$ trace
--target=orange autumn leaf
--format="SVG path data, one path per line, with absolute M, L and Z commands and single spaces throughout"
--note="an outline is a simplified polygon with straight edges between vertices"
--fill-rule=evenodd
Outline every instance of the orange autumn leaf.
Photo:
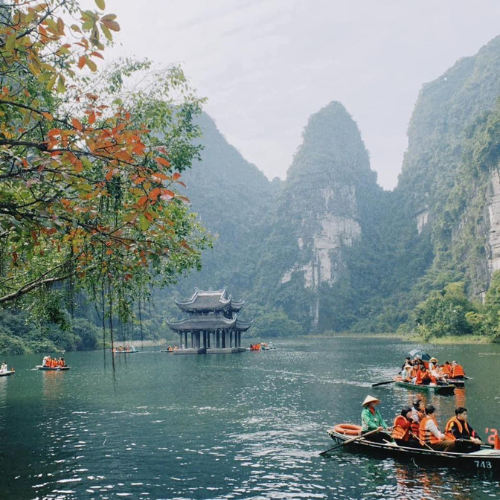
M 170 162 L 169 162 L 165 159 L 161 157 L 157 157 L 159 158 L 155 158 L 155 161 L 160 165 L 162 165 L 166 167 L 170 167 Z
M 81 123 L 78 119 L 74 118 L 72 118 L 72 123 L 73 127 L 79 131 L 82 131 L 83 129 L 83 127 Z

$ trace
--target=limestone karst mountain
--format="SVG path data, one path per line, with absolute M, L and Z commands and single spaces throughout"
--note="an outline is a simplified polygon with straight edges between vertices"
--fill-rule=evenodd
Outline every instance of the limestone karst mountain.
M 471 142 L 478 119 L 494 107 L 500 92 L 500 39 L 494 39 L 475 56 L 460 60 L 440 78 L 423 86 L 408 130 L 409 144 L 398 186 L 393 192 L 385 192 L 376 183 L 376 174 L 370 169 L 369 157 L 356 124 L 340 103 L 332 102 L 312 116 L 303 133 L 303 142 L 296 154 L 285 181 L 270 183 L 228 145 L 212 125 L 205 136 L 207 146 L 202 164 L 190 173 L 189 183 L 193 188 L 193 206 L 221 236 L 207 262 L 204 276 L 220 276 L 214 286 L 235 284 L 241 292 L 268 310 L 281 310 L 308 330 L 394 330 L 429 290 L 443 285 L 442 273 L 450 279 L 467 279 L 472 295 L 479 295 L 488 285 L 492 270 L 498 268 L 500 252 L 494 227 L 500 223 L 498 215 L 499 177 L 495 169 L 469 183 L 469 189 L 461 184 L 467 176 L 466 150 L 474 147 Z M 466 233 L 474 235 L 475 244 L 464 247 L 462 241 Z M 471 222 L 471 211 L 483 221 L 479 225 Z M 462 207 L 453 206 L 459 198 Z M 245 174 L 245 182 L 238 181 Z

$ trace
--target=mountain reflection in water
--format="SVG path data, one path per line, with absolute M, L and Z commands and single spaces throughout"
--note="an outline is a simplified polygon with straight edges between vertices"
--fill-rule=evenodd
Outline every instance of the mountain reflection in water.
M 315 339 L 275 340 L 276 350 L 225 355 L 174 356 L 152 350 L 116 359 L 116 372 L 114 376 L 109 361 L 104 365 L 102 352 L 67 353 L 66 360 L 72 369 L 66 373 L 31 370 L 41 360 L 41 356 L 9 356 L 8 363 L 16 366 L 15 376 L 0 378 L 0 471 L 0 497 L 9 499 L 40 498 L 79 499 L 102 498 L 209 499 L 243 498 L 330 499 L 390 498 L 399 499 L 483 499 L 499 498 L 499 480 L 484 473 L 422 467 L 389 459 L 379 459 L 342 450 L 321 458 L 318 453 L 333 446 L 325 431 L 336 422 L 359 422 L 362 401 L 369 393 L 383 400 L 379 408 L 389 424 L 402 407 L 421 397 L 436 407 L 441 429 L 457 404 L 468 406 L 471 425 L 485 438 L 485 428 L 499 428 L 500 398 L 496 369 L 500 346 L 424 346 L 436 358 L 461 360 L 471 380 L 453 396 L 417 393 L 389 385 L 371 388 L 372 383 L 391 379 L 410 349 L 421 346 L 392 339 L 360 338 Z

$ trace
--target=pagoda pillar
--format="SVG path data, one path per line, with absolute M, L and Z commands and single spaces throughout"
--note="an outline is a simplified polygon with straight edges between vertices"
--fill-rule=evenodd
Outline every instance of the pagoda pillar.
M 220 332 L 218 329 L 216 332 L 216 348 L 220 348 Z
M 184 332 L 184 348 L 187 348 L 187 342 L 188 338 L 187 336 L 187 332 L 188 331 Z
M 233 333 L 232 329 L 229 333 L 229 347 L 232 348 L 233 346 Z
M 207 347 L 207 332 L 205 331 L 203 331 L 203 348 L 206 349 Z

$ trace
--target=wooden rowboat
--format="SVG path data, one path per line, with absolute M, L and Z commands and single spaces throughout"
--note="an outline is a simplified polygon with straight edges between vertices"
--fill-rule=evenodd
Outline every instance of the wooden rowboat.
M 446 379 L 446 381 L 447 383 L 455 386 L 456 387 L 465 387 L 465 379 Z
M 403 460 L 411 460 L 415 465 L 422 466 L 432 465 L 466 469 L 476 471 L 483 471 L 493 475 L 500 475 L 500 450 L 496 450 L 486 446 L 482 446 L 480 450 L 468 453 L 446 452 L 436 451 L 425 448 L 421 448 L 400 446 L 392 442 L 385 442 L 381 443 L 369 441 L 369 438 L 361 438 L 345 444 L 342 448 L 353 452 L 360 452 L 372 454 L 382 457 L 392 457 Z M 330 436 L 336 443 L 341 444 L 349 440 L 352 440 L 353 436 L 339 433 L 332 428 L 327 431 Z
M 422 384 L 420 385 L 414 384 L 410 382 L 403 382 L 401 377 L 395 377 L 395 385 L 398 386 L 403 387 L 414 390 L 423 391 L 431 391 L 440 394 L 453 394 L 456 386 L 449 384 L 430 384 L 426 385 Z
M 10 371 L 0 372 L 0 376 L 9 376 L 15 373 L 16 372 L 12 370 Z
M 41 365 L 37 365 L 36 367 L 38 370 L 51 371 L 65 371 L 70 369 L 70 367 L 69 366 L 57 367 L 49 367 Z

